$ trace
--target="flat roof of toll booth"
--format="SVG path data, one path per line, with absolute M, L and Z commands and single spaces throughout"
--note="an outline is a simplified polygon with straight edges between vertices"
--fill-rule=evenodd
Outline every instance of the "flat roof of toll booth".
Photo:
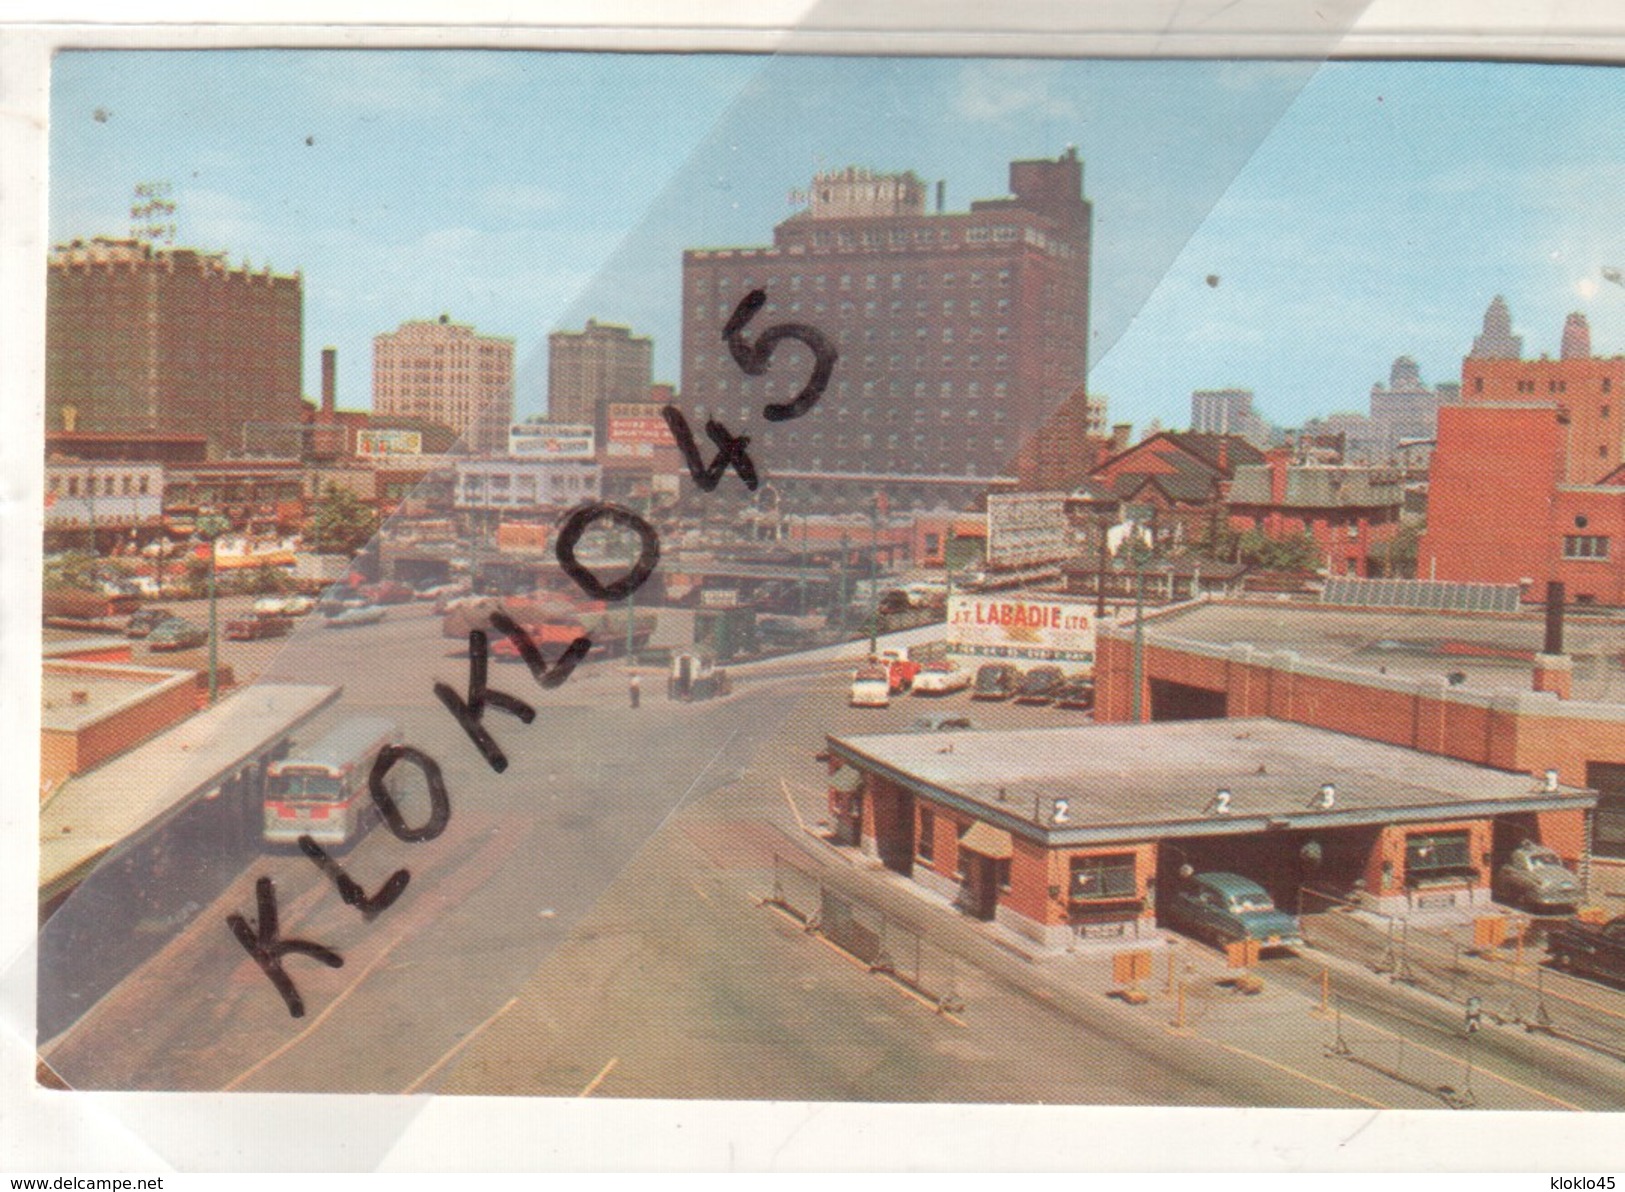
M 1261 718 L 938 733 L 901 733 L 828 738 L 831 754 L 846 764 L 889 780 L 923 797 L 1050 847 L 1170 837 L 1240 834 L 1278 830 L 1480 818 L 1511 812 L 1593 807 L 1597 793 L 1563 785 L 1551 791 L 1529 776 L 1287 722 Z M 1221 788 L 1230 792 L 1229 814 L 1215 814 L 1208 808 Z M 1335 790 L 1332 808 L 1319 809 L 1319 791 L 1328 782 Z M 1066 800 L 1065 819 L 1055 819 L 1055 800 Z

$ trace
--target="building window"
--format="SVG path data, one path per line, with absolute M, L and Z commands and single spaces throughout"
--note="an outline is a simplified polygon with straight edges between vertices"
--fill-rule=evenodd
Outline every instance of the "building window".
M 1069 898 L 1074 902 L 1091 902 L 1134 899 L 1138 893 L 1134 853 L 1073 857 L 1070 863 L 1071 878 L 1069 888 Z
M 1607 560 L 1610 556 L 1610 537 L 1601 535 L 1569 535 L 1564 537 L 1564 558 L 1575 560 Z
M 917 838 L 916 853 L 921 860 L 928 862 L 934 861 L 934 836 L 935 818 L 933 809 L 921 807 L 919 811 L 919 821 Z
M 1450 832 L 1433 832 L 1408 835 L 1406 839 L 1406 881 L 1413 886 L 1437 879 L 1471 877 L 1478 873 L 1470 853 L 1470 832 L 1463 830 Z
M 1611 378 L 1605 377 L 1601 379 L 1601 390 L 1603 393 L 1607 393 L 1611 391 Z
M 1600 407 L 1600 417 L 1603 419 L 1608 419 L 1611 415 L 1611 409 L 1610 405 L 1605 404 Z
M 79 495 L 79 481 L 77 477 L 69 477 L 67 483 L 67 488 L 68 496 L 75 497 Z

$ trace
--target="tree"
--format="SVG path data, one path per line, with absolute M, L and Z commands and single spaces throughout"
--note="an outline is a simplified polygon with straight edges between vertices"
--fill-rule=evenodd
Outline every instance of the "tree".
M 98 584 L 100 561 L 95 555 L 83 550 L 72 550 L 45 559 L 43 570 L 43 586 L 49 590 L 68 589 L 95 590 Z
M 1373 553 L 1382 561 L 1384 573 L 1389 577 L 1415 578 L 1420 542 L 1424 527 L 1419 524 L 1402 524 L 1390 542 L 1378 545 Z
M 1261 530 L 1254 528 L 1243 532 L 1237 539 L 1236 548 L 1240 561 L 1271 571 L 1298 572 L 1311 572 L 1319 570 L 1323 564 L 1322 552 L 1311 536 L 1302 532 L 1280 539 L 1271 538 Z
M 349 490 L 330 483 L 317 503 L 305 534 L 306 543 L 319 553 L 354 555 L 366 545 L 377 529 L 377 514 Z

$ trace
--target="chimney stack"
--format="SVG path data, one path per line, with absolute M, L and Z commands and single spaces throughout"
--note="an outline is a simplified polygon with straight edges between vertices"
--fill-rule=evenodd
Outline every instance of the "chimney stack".
M 938 180 L 936 184 L 936 212 L 939 216 L 945 212 L 945 189 L 946 185 L 945 180 Z
M 322 349 L 321 362 L 321 411 L 320 422 L 329 423 L 335 421 L 336 405 L 336 348 L 326 347 Z
M 1548 581 L 1545 608 L 1545 631 L 1542 651 L 1534 658 L 1533 687 L 1535 691 L 1552 693 L 1565 700 L 1572 697 L 1572 660 L 1564 652 L 1564 622 L 1566 595 L 1565 584 L 1561 581 Z

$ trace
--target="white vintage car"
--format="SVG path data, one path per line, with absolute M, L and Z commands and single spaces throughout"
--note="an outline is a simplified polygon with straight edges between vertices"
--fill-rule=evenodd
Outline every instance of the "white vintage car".
M 865 665 L 854 673 L 850 691 L 850 705 L 856 707 L 889 707 L 891 690 L 890 672 L 885 666 Z
M 915 695 L 937 696 L 950 694 L 967 689 L 972 681 L 972 673 L 950 661 L 925 663 L 915 677 L 912 690 Z
M 254 612 L 274 615 L 301 616 L 311 611 L 315 606 L 315 601 L 310 597 L 295 593 L 284 595 L 273 594 L 260 597 L 253 603 Z

